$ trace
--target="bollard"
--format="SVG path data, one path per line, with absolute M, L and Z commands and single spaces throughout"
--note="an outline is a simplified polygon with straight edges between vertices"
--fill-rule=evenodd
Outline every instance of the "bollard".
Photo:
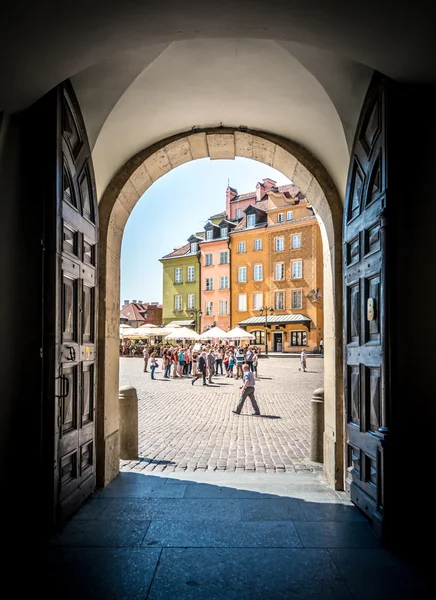
M 311 434 L 310 457 L 310 461 L 323 463 L 323 446 L 324 424 L 324 388 L 318 388 L 313 393 L 311 403 Z
M 133 460 L 138 458 L 138 400 L 136 388 L 128 386 L 120 387 L 119 394 L 119 421 L 120 443 L 120 458 L 124 460 Z

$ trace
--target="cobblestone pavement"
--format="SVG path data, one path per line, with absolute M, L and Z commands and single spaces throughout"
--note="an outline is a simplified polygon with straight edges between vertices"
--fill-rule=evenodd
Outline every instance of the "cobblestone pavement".
M 259 378 L 256 385 L 256 395 L 262 417 L 252 416 L 251 401 L 247 399 L 240 417 L 232 412 L 239 400 L 241 380 L 231 379 L 220 375 L 214 376 L 212 385 L 204 387 L 201 378 L 192 386 L 190 377 L 164 379 L 161 367 L 156 372 L 156 381 L 151 380 L 150 373 L 143 373 L 143 360 L 139 358 L 120 358 L 120 386 L 133 386 L 137 389 L 139 406 L 139 458 L 135 461 L 121 461 L 121 471 L 218 471 L 279 472 L 321 469 L 321 465 L 310 463 L 310 405 L 313 391 L 323 385 L 323 358 L 308 357 L 308 372 L 299 372 L 299 358 L 273 357 L 259 361 Z

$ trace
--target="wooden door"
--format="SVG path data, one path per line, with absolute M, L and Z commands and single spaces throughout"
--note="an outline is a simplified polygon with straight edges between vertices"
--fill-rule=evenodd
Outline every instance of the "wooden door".
M 387 321 L 387 271 L 386 264 L 387 254 L 386 217 L 387 195 L 387 154 L 386 150 L 387 128 L 386 98 L 388 82 L 377 74 L 373 79 L 364 103 L 351 155 L 344 214 L 344 243 L 345 315 L 344 319 L 346 436 L 346 488 L 353 502 L 368 515 L 379 532 L 383 532 L 384 506 L 384 484 L 387 468 L 385 447 L 388 436 L 389 395 Z
M 55 377 L 56 381 L 55 424 L 55 521 L 64 522 L 95 489 L 95 463 L 96 333 L 97 295 L 96 281 L 97 237 L 97 222 L 98 212 L 91 154 L 81 113 L 71 85 L 65 83 L 59 87 L 57 97 L 58 123 L 58 138 L 57 169 L 62 175 L 57 186 L 56 277 Z

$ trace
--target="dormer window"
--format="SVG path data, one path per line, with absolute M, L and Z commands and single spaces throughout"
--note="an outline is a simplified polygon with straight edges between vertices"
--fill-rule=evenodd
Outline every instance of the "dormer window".
M 256 215 L 254 214 L 251 214 L 247 215 L 247 228 L 250 228 L 255 227 L 256 223 Z
M 221 236 L 222 238 L 226 238 L 228 235 L 228 228 L 226 227 L 222 227 L 221 230 Z
M 213 238 L 213 231 L 210 229 L 211 230 L 207 230 L 206 235 L 206 240 L 212 240 Z
M 191 253 L 193 254 L 197 253 L 198 249 L 198 244 L 197 242 L 193 242 L 192 244 L 191 242 Z

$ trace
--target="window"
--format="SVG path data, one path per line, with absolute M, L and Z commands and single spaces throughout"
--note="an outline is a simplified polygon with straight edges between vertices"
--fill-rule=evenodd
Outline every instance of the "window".
M 210 291 L 214 289 L 213 284 L 213 278 L 206 278 L 205 282 L 206 284 L 206 288 L 205 286 L 206 291 Z
M 292 248 L 294 249 L 301 248 L 301 234 L 296 234 L 292 236 Z
M 180 266 L 179 268 L 175 268 L 175 283 L 178 284 L 182 283 L 182 269 Z
M 239 283 L 246 282 L 247 280 L 246 270 L 247 270 L 245 266 L 243 267 L 239 267 L 238 269 L 238 273 L 237 280 Z
M 195 280 L 195 267 L 193 266 L 188 266 L 187 271 L 187 281 L 190 282 L 194 282 Z
M 304 331 L 294 331 L 290 332 L 290 345 L 293 346 L 306 346 L 307 344 L 307 333 Z
M 174 310 L 177 311 L 181 311 L 182 309 L 182 295 L 175 295 L 174 298 Z
M 243 312 L 247 310 L 247 298 L 246 294 L 239 294 L 238 296 L 237 309 L 238 311 Z
M 284 278 L 284 263 L 276 263 L 275 266 L 275 280 L 283 280 Z
M 220 264 L 228 264 L 228 252 L 226 251 L 222 252 L 220 252 Z
M 302 307 L 302 291 L 300 290 L 293 290 L 292 293 L 292 308 L 295 309 L 301 309 Z
M 238 253 L 245 253 L 246 251 L 246 245 L 245 241 L 243 242 L 239 242 L 238 245 Z
M 228 235 L 228 228 L 226 227 L 222 227 L 221 230 L 221 236 L 222 238 L 226 238 Z
M 191 253 L 195 254 L 196 252 L 197 254 L 198 248 L 198 244 L 197 242 L 193 242 L 192 244 L 191 242 Z
M 205 266 L 212 266 L 213 264 L 213 254 L 211 253 L 209 253 L 205 255 Z
M 213 231 L 214 230 L 210 229 L 206 231 L 206 240 L 212 240 L 213 238 Z
M 275 304 L 274 306 L 275 310 L 284 310 L 284 292 L 282 291 L 279 291 L 275 292 Z
M 280 223 L 284 222 L 284 213 L 278 213 L 277 218 L 277 222 Z
M 256 345 L 264 344 L 265 342 L 265 332 L 262 330 L 256 330 L 249 332 L 252 333 L 255 337 L 255 339 L 253 343 Z
M 262 281 L 263 279 L 263 265 L 254 265 L 254 281 Z
M 195 294 L 188 294 L 187 299 L 187 309 L 190 310 L 194 309 L 195 307 Z
M 250 228 L 254 227 L 256 224 L 256 215 L 254 214 L 251 214 L 247 215 L 247 227 Z
M 275 238 L 275 251 L 283 251 L 284 249 L 284 238 L 282 237 L 278 237 L 280 238 Z
M 298 261 L 292 261 L 292 278 L 301 278 L 302 276 L 302 261 L 300 260 Z
M 253 296 L 253 310 L 258 310 L 262 307 L 263 301 L 263 294 L 261 293 L 254 293 Z
M 254 240 L 254 249 L 255 251 L 259 251 L 262 250 L 262 239 L 260 238 Z
M 205 307 L 206 316 L 212 316 L 214 315 L 213 308 L 213 304 L 215 304 L 211 301 L 207 301 Z
M 293 219 L 293 211 L 287 211 L 287 220 L 289 221 Z
M 228 276 L 221 276 L 220 279 L 220 289 L 228 289 L 229 285 L 229 280 Z
M 236 209 L 236 219 L 241 219 L 242 217 L 242 209 Z
M 226 300 L 220 300 L 219 305 L 219 315 L 227 315 L 228 313 L 228 301 Z

